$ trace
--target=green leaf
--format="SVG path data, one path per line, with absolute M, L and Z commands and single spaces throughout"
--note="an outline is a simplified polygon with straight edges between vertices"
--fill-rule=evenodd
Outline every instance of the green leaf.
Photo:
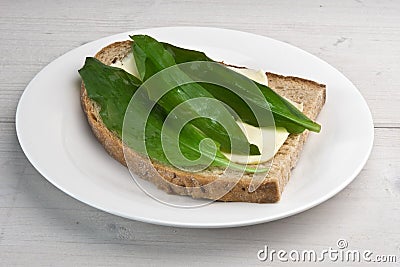
M 121 69 L 105 65 L 96 59 L 87 57 L 83 68 L 78 71 L 83 80 L 89 98 L 96 102 L 100 108 L 100 115 L 103 122 L 108 129 L 117 134 L 119 138 L 122 138 L 122 132 L 125 114 L 129 105 L 131 99 L 142 83 L 137 78 Z M 143 101 L 134 103 L 136 114 L 134 123 L 127 126 L 141 125 L 137 121 L 144 120 L 146 126 L 145 131 L 145 138 L 146 152 L 139 149 L 143 138 L 141 134 L 143 130 L 133 127 L 124 132 L 124 140 L 126 144 L 139 153 L 146 154 L 153 160 L 170 165 L 169 161 L 166 157 L 163 150 L 163 144 L 161 142 L 161 131 L 166 114 L 160 106 L 156 104 L 146 121 L 146 105 L 151 104 L 151 100 L 143 98 Z M 182 130 L 179 136 L 179 146 L 183 155 L 189 159 L 194 160 L 200 157 L 201 153 L 199 149 L 200 142 L 207 137 L 197 129 L 188 123 Z M 228 159 L 217 149 L 215 157 L 210 146 L 204 146 L 202 151 L 205 156 L 213 160 L 211 166 L 230 166 L 236 169 L 249 172 L 263 172 L 267 171 L 266 169 L 249 167 L 242 165 L 230 163 Z M 166 135 L 167 142 L 171 142 L 175 137 Z
M 187 49 L 178 47 L 168 43 L 162 42 L 161 43 L 166 50 L 172 55 L 177 65 L 178 64 L 179 64 L 191 61 L 214 61 L 208 57 L 207 57 L 205 53 L 194 50 Z
M 148 78 L 149 77 L 147 77 L 150 73 L 149 72 L 146 77 L 146 74 L 146 55 L 142 50 L 140 47 L 136 46 L 131 48 L 133 49 L 135 56 L 135 62 L 141 81 L 142 81 Z
M 279 95 L 273 90 L 270 87 L 254 82 L 265 97 L 269 104 L 275 120 L 275 125 L 277 126 L 286 128 L 290 133 L 300 133 L 307 129 L 315 132 L 319 132 L 321 127 L 306 116 L 288 101 Z M 227 89 L 217 85 L 209 84 L 200 84 L 217 99 L 227 104 L 238 114 L 242 121 L 243 121 L 257 127 L 260 126 L 255 118 L 253 113 L 246 103 L 234 93 Z M 201 52 L 177 47 L 167 43 L 162 43 L 164 47 L 174 58 L 177 64 L 195 61 L 214 61 Z M 228 75 L 220 78 L 221 80 L 232 81 L 236 80 L 229 76 L 230 75 L 238 77 L 239 74 L 229 69 L 227 72 L 218 72 L 218 74 Z M 247 98 L 248 101 L 256 101 L 255 99 Z M 255 103 L 261 107 L 262 107 L 263 103 Z M 246 87 L 241 89 L 245 91 Z
M 122 135 L 122 125 L 125 112 L 131 98 L 136 89 L 140 86 L 141 82 L 134 76 L 118 68 L 107 66 L 103 64 L 95 58 L 87 57 L 83 68 L 79 70 L 79 72 L 84 82 L 87 91 L 88 97 L 101 105 L 100 114 L 104 123 L 108 129 L 116 133 L 120 138 Z
M 259 149 L 254 145 L 250 144 L 240 128 L 236 123 L 233 117 L 221 103 L 216 103 L 212 108 L 216 117 L 212 119 L 206 118 L 200 114 L 200 110 L 211 108 L 200 105 L 188 105 L 187 113 L 191 113 L 193 118 L 199 117 L 189 122 L 198 128 L 209 137 L 219 143 L 222 151 L 231 152 L 239 154 L 251 154 L 260 155 Z M 194 82 L 190 83 L 191 79 L 182 71 L 181 72 L 178 67 L 169 69 L 167 74 L 162 78 L 166 87 L 172 89 L 159 100 L 151 96 L 158 93 L 158 88 L 149 88 L 149 97 L 158 103 L 168 113 L 178 105 L 192 99 L 201 97 L 208 98 L 215 98 L 199 84 Z M 144 35 L 135 35 L 130 37 L 134 40 L 133 45 L 133 50 L 135 61 L 141 61 L 136 65 L 141 67 L 139 72 L 146 72 L 145 77 L 149 77 L 170 67 L 176 66 L 174 58 L 163 46 L 163 45 L 151 37 Z M 225 128 L 231 133 L 230 136 Z M 144 52 L 146 57 L 142 56 Z M 231 145 L 231 139 L 233 140 Z

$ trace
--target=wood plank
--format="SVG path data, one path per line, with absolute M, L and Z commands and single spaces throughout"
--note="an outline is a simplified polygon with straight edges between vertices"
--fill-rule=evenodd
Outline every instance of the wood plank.
M 0 128 L 3 133 L 0 138 L 0 165 L 2 169 L 0 199 L 1 230 L 0 235 L 0 258 L 9 265 L 27 265 L 31 262 L 40 262 L 42 266 L 59 265 L 126 265 L 138 261 L 145 265 L 171 265 L 178 260 L 181 265 L 200 265 L 205 264 L 221 266 L 231 263 L 250 265 L 264 264 L 257 260 L 256 252 L 266 244 L 275 249 L 312 249 L 321 250 L 334 245 L 338 238 L 345 238 L 353 249 L 369 249 L 378 254 L 398 253 L 400 210 L 398 204 L 400 200 L 400 147 L 392 144 L 400 143 L 400 129 L 377 129 L 375 145 L 370 159 L 358 178 L 338 195 L 315 208 L 295 216 L 266 224 L 230 229 L 183 229 L 146 224 L 117 217 L 97 210 L 79 202 L 55 188 L 36 172 L 23 156 L 15 138 L 14 125 L 10 123 L 1 123 Z
M 107 1 L 101 5 L 105 13 L 96 11 L 91 4 L 75 1 L 64 3 L 46 3 L 46 12 L 44 20 L 42 7 L 44 2 L 38 0 L 34 6 L 28 2 L 10 6 L 9 1 L 2 1 L 2 15 L 0 19 L 0 29 L 2 33 L 1 49 L 2 61 L 0 68 L 0 106 L 5 109 L 0 116 L 0 121 L 13 121 L 17 101 L 25 87 L 38 71 L 52 60 L 66 52 L 87 42 L 108 35 L 140 28 L 177 25 L 188 25 L 187 19 L 194 21 L 196 25 L 224 27 L 247 31 L 275 38 L 297 46 L 324 59 L 344 73 L 359 89 L 366 99 L 372 111 L 375 123 L 379 126 L 400 126 L 400 112 L 397 104 L 400 100 L 400 79 L 399 74 L 400 42 L 400 8 L 398 4 L 389 1 L 382 4 L 370 1 L 334 4 L 322 2 L 302 1 L 301 5 L 292 5 L 287 2 L 276 2 L 257 8 L 242 1 L 233 1 L 227 6 L 224 1 L 216 1 L 212 9 L 195 1 L 177 2 L 142 2 L 132 3 L 116 1 Z M 236 21 L 231 19 L 242 15 L 247 14 L 246 19 Z M 178 20 L 175 14 L 178 7 L 183 17 Z M 203 19 L 204 14 L 208 14 L 207 21 Z M 283 8 L 288 5 L 292 8 Z

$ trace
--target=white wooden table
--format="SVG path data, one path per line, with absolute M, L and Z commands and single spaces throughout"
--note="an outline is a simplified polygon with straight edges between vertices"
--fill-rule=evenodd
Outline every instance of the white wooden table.
M 400 21 L 400 1 L 265 1 L 261 3 L 236 0 L 207 2 L 199 1 L 130 1 L 126 0 L 92 1 L 73 0 L 65 1 L 30 1 L 0 0 L 0 241 L 0 266 L 75 266 L 202 265 L 224 266 L 229 265 L 268 265 L 257 260 L 257 252 L 266 245 L 275 249 L 297 250 L 333 248 L 339 238 L 345 238 L 353 249 L 368 249 L 377 254 L 396 254 L 400 262 Z M 18 100 L 29 81 L 47 64 L 64 53 L 87 42 L 116 33 L 142 28 L 180 25 L 212 26 L 241 30 L 271 37 L 295 45 L 322 58 L 343 72 L 359 89 L 369 104 L 375 123 L 375 143 L 370 159 L 356 180 L 340 193 L 328 201 L 310 210 L 289 218 L 254 226 L 229 229 L 182 229 L 152 225 L 125 219 L 102 212 L 79 202 L 52 186 L 29 163 L 20 148 L 15 134 L 15 112 Z

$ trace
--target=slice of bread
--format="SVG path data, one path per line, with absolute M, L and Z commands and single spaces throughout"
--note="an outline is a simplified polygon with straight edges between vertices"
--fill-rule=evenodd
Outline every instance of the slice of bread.
M 122 164 L 127 165 L 125 158 L 129 161 L 130 169 L 135 171 L 136 175 L 153 183 L 168 193 L 191 196 L 197 198 L 216 199 L 220 201 L 232 201 L 262 203 L 271 203 L 279 201 L 284 188 L 289 179 L 291 170 L 295 167 L 304 144 L 309 132 L 305 131 L 301 134 L 291 134 L 272 160 L 268 164 L 272 166 L 266 178 L 255 191 L 248 189 L 252 179 L 252 174 L 246 173 L 228 193 L 218 199 L 220 190 L 230 185 L 232 179 L 224 173 L 222 169 L 213 167 L 199 173 L 188 173 L 172 167 L 153 162 L 154 170 L 150 163 L 140 155 L 131 150 L 126 150 L 125 157 L 122 141 L 112 132 L 105 127 L 99 114 L 99 106 L 88 97 L 84 84 L 82 82 L 81 93 L 81 104 L 94 134 L 110 155 Z M 303 78 L 283 76 L 267 72 L 269 86 L 279 94 L 295 102 L 304 104 L 303 113 L 314 121 L 324 105 L 326 97 L 326 86 Z M 105 64 L 109 65 L 124 58 L 131 50 L 131 41 L 115 42 L 104 48 L 94 56 Z M 213 181 L 217 181 L 211 189 L 203 186 Z

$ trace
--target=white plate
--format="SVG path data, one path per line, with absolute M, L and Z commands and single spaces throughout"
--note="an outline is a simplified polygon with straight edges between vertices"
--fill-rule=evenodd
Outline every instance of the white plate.
M 258 35 L 230 30 L 211 28 L 185 27 L 147 29 L 114 35 L 84 45 L 65 54 L 52 62 L 33 78 L 21 97 L 16 114 L 16 128 L 21 147 L 35 168 L 54 185 L 71 196 L 89 205 L 116 215 L 150 223 L 184 227 L 227 227 L 248 225 L 270 221 L 289 216 L 311 208 L 335 195 L 353 180 L 363 167 L 371 151 L 374 134 L 371 114 L 365 101 L 353 84 L 340 72 L 322 60 L 300 49 L 282 42 Z M 127 169 L 111 158 L 97 141 L 91 132 L 81 108 L 79 99 L 80 79 L 77 70 L 81 68 L 86 56 L 93 56 L 101 47 L 118 40 L 127 40 L 129 34 L 148 34 L 162 41 L 185 47 L 204 51 L 213 59 L 287 75 L 303 77 L 327 84 L 327 102 L 317 120 L 322 124 L 322 131 L 318 134 L 312 133 L 306 143 L 305 148 L 279 203 L 273 204 L 229 203 L 216 203 L 200 208 L 186 209 L 170 207 L 153 200 L 137 188 Z

